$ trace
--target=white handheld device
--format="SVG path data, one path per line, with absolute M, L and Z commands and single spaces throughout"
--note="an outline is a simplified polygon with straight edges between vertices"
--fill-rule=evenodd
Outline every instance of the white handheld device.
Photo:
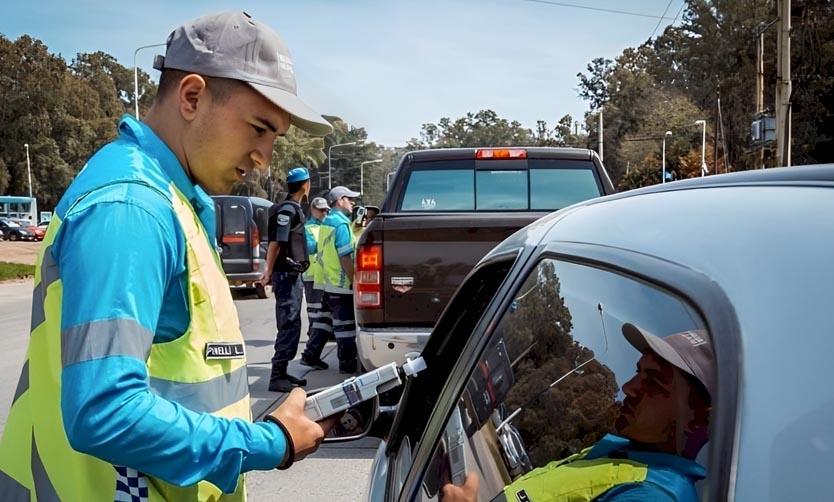
M 427 365 L 421 356 L 416 359 L 409 360 L 399 368 L 395 362 L 359 376 L 352 377 L 339 384 L 307 397 L 305 407 L 305 415 L 314 422 L 341 412 L 358 403 L 371 399 L 380 393 L 394 388 L 402 384 L 402 378 L 406 376 L 413 376 L 424 369 Z

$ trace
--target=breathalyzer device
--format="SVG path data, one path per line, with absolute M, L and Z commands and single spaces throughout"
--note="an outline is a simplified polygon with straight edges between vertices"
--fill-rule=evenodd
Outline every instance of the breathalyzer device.
M 358 403 L 371 399 L 381 393 L 394 388 L 402 384 L 402 379 L 406 376 L 413 376 L 427 367 L 421 356 L 398 367 L 395 362 L 361 375 L 350 378 L 339 384 L 307 397 L 305 407 L 305 415 L 315 422 L 341 412 Z

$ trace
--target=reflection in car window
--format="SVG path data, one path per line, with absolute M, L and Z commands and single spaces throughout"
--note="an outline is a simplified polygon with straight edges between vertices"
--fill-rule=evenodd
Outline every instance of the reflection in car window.
M 571 491 L 577 500 L 607 500 L 632 489 L 640 500 L 696 500 L 705 473 L 699 450 L 706 443 L 715 365 L 705 324 L 692 307 L 679 298 L 647 283 L 596 268 L 545 259 L 534 269 L 496 324 L 492 339 L 469 380 L 424 477 L 423 496 L 436 500 L 444 486 L 457 476 L 456 486 L 464 483 L 459 470 L 476 473 L 480 483 L 477 497 L 463 500 L 568 500 L 559 497 Z M 453 439 L 457 422 L 464 431 L 462 443 Z

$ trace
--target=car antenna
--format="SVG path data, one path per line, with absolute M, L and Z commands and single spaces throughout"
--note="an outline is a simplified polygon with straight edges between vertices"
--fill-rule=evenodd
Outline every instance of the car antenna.
M 522 405 L 520 406 L 496 427 L 496 432 L 500 432 L 502 428 L 512 421 L 520 412 L 534 401 L 541 395 L 548 390 L 552 388 L 566 378 L 579 370 L 584 366 L 597 358 L 594 356 L 563 375 L 535 394 Z M 606 342 L 606 352 L 607 350 L 607 333 L 604 320 L 604 308 L 602 304 L 598 303 L 597 308 L 600 315 L 604 339 Z

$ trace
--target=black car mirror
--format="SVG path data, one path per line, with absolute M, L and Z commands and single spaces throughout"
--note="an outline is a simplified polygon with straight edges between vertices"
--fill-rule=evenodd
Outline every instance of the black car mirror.
M 325 443 L 330 443 L 352 441 L 367 436 L 379 414 L 379 402 L 377 396 L 372 399 L 358 403 L 344 411 L 340 416 L 336 424 L 327 435 L 324 440 Z

